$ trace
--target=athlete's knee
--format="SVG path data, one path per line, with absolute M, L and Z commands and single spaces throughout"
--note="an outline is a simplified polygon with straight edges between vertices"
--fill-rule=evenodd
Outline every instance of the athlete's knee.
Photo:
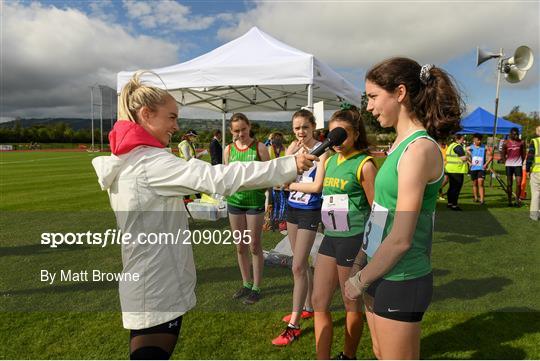
M 307 267 L 305 264 L 295 263 L 293 262 L 292 268 L 292 272 L 295 278 L 296 277 L 306 277 L 307 273 Z
M 328 309 L 327 298 L 318 292 L 313 292 L 311 299 L 312 306 L 316 312 L 326 312 Z
M 144 346 L 146 347 L 141 347 L 130 353 L 130 359 L 135 360 L 168 360 L 171 355 L 166 351 L 159 347 L 153 346 Z
M 247 244 L 241 243 L 236 246 L 236 250 L 237 254 L 242 255 L 244 255 L 248 253 L 249 251 L 249 246 Z
M 260 242 L 256 242 L 258 243 L 251 243 L 249 247 L 250 251 L 252 255 L 261 255 L 262 253 L 262 246 Z
M 362 302 L 358 300 L 351 300 L 349 299 L 345 296 L 343 296 L 344 306 L 347 313 L 347 317 L 351 317 L 354 318 L 358 317 L 362 319 Z

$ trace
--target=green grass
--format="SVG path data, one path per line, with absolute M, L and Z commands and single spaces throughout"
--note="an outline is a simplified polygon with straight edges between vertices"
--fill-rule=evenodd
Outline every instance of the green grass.
M 116 227 L 106 192 L 100 191 L 90 160 L 100 154 L 81 152 L 45 152 L 11 153 L 0 153 L 0 346 L 0 358 L 77 359 L 120 359 L 128 357 L 128 332 L 122 328 L 116 283 L 65 283 L 48 285 L 39 281 L 40 269 L 99 269 L 113 272 L 121 270 L 120 247 L 64 246 L 53 249 L 38 244 L 42 232 L 95 232 Z M 519 209 L 507 208 L 505 194 L 498 188 L 487 188 L 486 207 L 471 202 L 471 186 L 469 180 L 464 187 L 461 199 L 464 213 L 448 212 L 442 201 L 438 206 L 436 230 L 433 245 L 433 263 L 435 279 L 434 299 L 423 321 L 422 358 L 442 359 L 540 359 L 540 292 L 539 279 L 540 241 L 538 224 L 529 220 L 526 207 Z M 282 268 L 265 268 L 262 302 L 250 307 L 231 301 L 230 296 L 241 283 L 233 246 L 194 246 L 198 277 L 197 292 L 198 306 L 184 317 L 181 336 L 173 357 L 184 359 L 314 359 L 313 321 L 304 322 L 304 333 L 299 341 L 287 348 L 277 349 L 269 343 L 282 329 L 281 317 L 291 308 L 292 279 L 290 270 Z M 342 351 L 344 314 L 336 294 L 333 305 L 335 330 L 334 352 Z M 357 357 L 374 358 L 366 326 Z M 226 219 L 218 222 L 196 222 L 191 229 L 223 229 L 229 227 Z M 265 250 L 271 248 L 284 236 L 267 231 L 263 241 Z

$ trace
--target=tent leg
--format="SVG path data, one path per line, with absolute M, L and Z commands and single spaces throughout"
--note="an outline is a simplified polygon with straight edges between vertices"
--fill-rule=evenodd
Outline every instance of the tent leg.
M 222 114 L 222 142 L 221 140 L 222 146 L 222 164 L 225 164 L 225 157 L 226 137 L 226 114 L 225 110 Z
M 313 84 L 309 84 L 308 87 L 307 102 L 307 106 L 312 113 L 313 111 Z

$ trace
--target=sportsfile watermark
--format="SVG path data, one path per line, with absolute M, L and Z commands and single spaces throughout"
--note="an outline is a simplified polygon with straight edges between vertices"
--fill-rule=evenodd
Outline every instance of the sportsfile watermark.
M 0 312 L 70 312 L 128 311 L 184 312 L 192 309 L 211 312 L 290 312 L 294 285 L 292 273 L 292 252 L 286 253 L 291 241 L 279 232 L 264 231 L 260 240 L 251 232 L 232 231 L 228 219 L 222 218 L 212 221 L 188 221 L 187 212 L 128 212 L 115 214 L 110 211 L 32 212 L 2 211 L 0 215 Z M 535 234 L 533 228 L 516 231 L 513 227 L 514 218 L 508 220 L 495 217 L 491 211 L 454 212 L 442 207 L 435 215 L 434 230 L 432 211 L 418 216 L 417 239 L 433 240 L 424 244 L 430 260 L 433 278 L 433 292 L 428 312 L 496 312 L 510 311 L 537 312 L 540 308 L 539 288 L 533 283 L 538 257 L 534 250 Z M 366 217 L 364 234 L 356 240 L 358 249 L 373 256 L 384 242 L 390 221 L 409 217 L 375 209 L 375 214 Z M 239 255 L 248 260 L 251 276 L 257 255 L 262 255 L 263 273 L 259 287 L 263 298 L 254 306 L 248 306 L 232 296 L 243 286 Z M 344 224 L 338 208 L 324 215 L 327 228 L 339 230 Z M 310 272 L 314 271 L 324 235 L 319 233 L 308 259 Z M 333 310 L 343 310 L 343 301 L 337 294 L 329 307 Z M 526 218 L 529 210 L 515 209 L 518 216 Z M 144 297 L 129 298 L 147 288 L 151 287 Z M 389 312 L 404 308 L 400 305 L 391 305 Z M 514 252 L 516 245 L 528 252 Z M 511 257 L 518 257 L 519 264 Z M 505 242 L 510 236 L 513 242 Z
M 84 232 L 45 232 L 41 233 L 40 244 L 53 248 L 64 245 L 88 245 L 104 247 L 111 245 L 132 245 L 136 244 L 143 245 L 197 245 L 201 244 L 208 245 L 212 244 L 217 245 L 229 245 L 250 244 L 252 240 L 251 230 L 211 230 L 207 229 L 203 230 L 194 230 L 178 229 L 176 233 L 170 232 L 148 232 L 150 233 L 139 232 L 135 234 L 117 229 L 108 229 L 103 232 L 94 232 L 90 231 Z

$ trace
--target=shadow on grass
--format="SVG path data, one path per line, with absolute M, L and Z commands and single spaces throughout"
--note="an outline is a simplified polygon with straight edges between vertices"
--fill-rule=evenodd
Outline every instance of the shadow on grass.
M 0 257 L 11 256 L 23 256 L 30 255 L 55 254 L 59 252 L 74 251 L 78 251 L 91 248 L 90 246 L 80 245 L 66 245 L 60 246 L 56 248 L 52 248 L 45 245 L 37 244 L 31 245 L 24 245 L 12 247 L 0 247 Z
M 197 285 L 208 283 L 237 281 L 238 285 L 241 285 L 242 279 L 240 271 L 237 265 L 232 266 L 220 267 L 197 269 Z M 292 280 L 292 274 L 290 268 L 272 267 L 265 266 L 264 269 L 263 280 L 271 278 L 278 278 L 286 276 L 290 276 Z M 264 289 L 267 290 L 266 286 Z
M 433 241 L 433 243 L 438 243 L 451 242 L 463 244 L 468 244 L 482 242 L 479 238 L 466 235 L 462 234 L 458 235 L 454 234 L 451 234 L 440 237 Z
M 451 273 L 451 271 L 445 269 L 441 269 L 433 268 L 432 271 L 434 277 L 445 276 Z
M 479 298 L 491 293 L 496 293 L 501 292 L 503 288 L 513 283 L 511 279 L 500 277 L 488 277 L 490 278 L 472 279 L 457 279 L 442 285 L 434 287 L 433 297 L 433 301 L 436 302 L 454 298 L 455 299 L 467 300 Z
M 498 236 L 507 234 L 508 232 L 490 212 L 486 210 L 478 210 L 478 207 L 474 205 L 462 205 L 463 211 L 461 212 L 450 211 L 445 208 L 437 211 L 435 225 L 435 232 L 452 233 L 451 237 L 455 239 L 466 237 L 470 239 L 475 239 L 479 237 Z
M 538 355 L 528 355 L 523 349 L 507 344 L 528 334 L 540 332 L 540 313 L 528 308 L 505 308 L 494 311 L 480 314 L 446 330 L 434 333 L 422 338 L 421 359 L 454 359 L 458 358 L 479 359 L 514 359 L 537 358 Z
M 118 289 L 118 283 L 114 282 L 77 282 L 79 283 L 57 285 L 53 286 L 16 290 L 0 290 L 0 295 L 5 296 L 5 295 L 14 296 L 25 296 L 39 294 L 55 294 L 69 292 L 68 293 L 81 291 L 90 292 L 102 290 Z

